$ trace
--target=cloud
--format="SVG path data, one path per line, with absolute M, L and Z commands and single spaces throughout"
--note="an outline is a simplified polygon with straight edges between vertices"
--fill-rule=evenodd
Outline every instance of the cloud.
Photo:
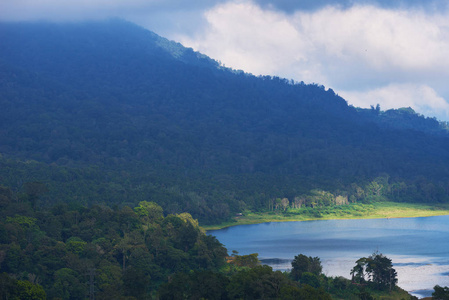
M 301 25 L 297 27 L 312 40 L 314 45 L 323 50 L 319 54 L 324 56 L 329 64 L 342 64 L 353 66 L 363 64 L 363 70 L 368 70 L 386 75 L 385 71 L 404 78 L 411 72 L 419 72 L 424 73 L 426 77 L 437 69 L 441 71 L 446 69 L 449 64 L 449 60 L 445 59 L 449 49 L 449 35 L 447 15 L 428 15 L 420 11 L 388 10 L 370 6 L 356 6 L 346 10 L 333 7 L 328 7 L 312 14 L 298 13 L 295 19 Z
M 296 25 L 288 16 L 281 12 L 265 10 L 249 1 L 236 1 L 217 6 L 205 13 L 205 17 L 208 26 L 201 32 L 195 36 L 179 35 L 173 37 L 182 43 L 219 60 L 227 66 L 256 74 L 280 75 L 288 78 L 317 79 L 321 73 L 316 71 L 321 63 L 317 60 L 309 61 L 310 48 L 314 46 L 306 35 L 297 29 Z M 315 68 L 311 65 L 315 63 Z
M 193 38 L 184 35 L 176 36 L 182 42 L 223 61 L 236 68 L 242 69 L 249 72 L 271 74 L 276 73 L 279 69 L 286 68 L 292 61 L 299 62 L 307 58 L 303 54 L 307 46 L 307 41 L 302 40 L 301 36 L 292 23 L 287 20 L 282 14 L 263 10 L 259 7 L 249 2 L 235 2 L 218 6 L 206 13 L 205 17 L 208 23 L 208 27 L 204 33 Z
M 289 13 L 300 10 L 303 11 L 313 11 L 318 10 L 326 6 L 337 6 L 345 9 L 357 5 L 368 5 L 391 9 L 395 9 L 400 8 L 404 9 L 415 8 L 427 11 L 436 11 L 446 7 L 447 5 L 447 0 L 303 0 L 299 1 L 285 0 L 253 0 L 259 5 L 265 8 L 280 10 Z
M 435 116 L 440 119 L 449 119 L 449 105 L 443 98 L 438 95 L 434 89 L 426 85 L 408 84 L 391 84 L 384 87 L 367 91 L 343 91 L 339 94 L 355 106 L 364 108 L 368 108 L 373 105 L 379 104 L 382 110 L 386 110 L 401 107 L 412 107 L 419 113 L 429 116 Z
M 449 61 L 446 57 L 449 52 L 449 12 L 447 8 L 437 12 L 419 9 L 415 7 L 389 9 L 372 5 L 353 5 L 347 8 L 340 6 L 326 6 L 314 11 L 298 11 L 290 13 L 257 4 L 252 1 L 230 1 L 212 8 L 205 13 L 206 26 L 194 35 L 176 35 L 175 39 L 214 58 L 222 61 L 225 65 L 257 74 L 268 74 L 323 84 L 337 91 L 377 93 L 381 90 L 392 90 L 392 86 L 408 88 L 420 92 L 423 97 L 420 103 L 416 97 L 405 103 L 412 103 L 414 108 L 430 115 L 448 116 L 449 109 L 441 105 L 445 97 L 449 97 L 449 89 L 445 81 L 449 74 Z M 389 103 L 397 108 L 403 104 L 394 96 Z M 368 107 L 371 102 L 359 104 Z M 359 95 L 357 99 L 369 99 Z M 440 109 L 448 110 L 441 115 Z
M 87 19 L 102 19 L 112 17 L 120 17 L 145 27 L 159 34 L 182 43 L 221 61 L 227 66 L 256 74 L 274 75 L 307 82 L 314 82 L 330 87 L 340 94 L 351 95 L 358 105 L 366 107 L 373 104 L 368 96 L 397 87 L 402 87 L 417 91 L 433 91 L 434 97 L 424 93 L 421 102 L 415 97 L 413 101 L 401 102 L 397 96 L 388 103 L 397 108 L 405 103 L 413 103 L 415 109 L 422 113 L 421 108 L 431 116 L 443 116 L 448 120 L 447 108 L 438 104 L 445 99 L 449 100 L 449 85 L 445 82 L 449 75 L 449 3 L 445 0 L 260 0 L 197 0 L 189 2 L 178 0 L 0 0 L 0 20 L 34 20 L 73 21 Z M 361 93 L 367 93 L 365 98 Z
M 226 0 L 198 0 L 192 1 L 174 0 L 65 0 L 0 0 L 0 20 L 5 21 L 36 21 L 34 20 L 63 21 L 96 20 L 117 17 L 132 21 L 160 34 L 167 35 L 171 32 L 182 31 L 187 34 L 195 31 L 202 26 L 202 15 L 205 10 Z

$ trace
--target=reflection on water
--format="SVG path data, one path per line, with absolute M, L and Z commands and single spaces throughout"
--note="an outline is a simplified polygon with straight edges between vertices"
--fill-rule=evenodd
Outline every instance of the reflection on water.
M 273 258 L 271 259 L 260 259 L 260 260 L 262 264 L 273 265 L 277 265 L 281 266 L 290 265 L 291 261 L 292 260 L 286 259 Z
M 358 258 L 368 256 L 374 252 L 379 251 L 393 260 L 394 266 L 398 273 L 399 286 L 417 296 L 427 296 L 431 294 L 435 285 L 449 286 L 449 216 L 439 216 L 437 217 L 391 219 L 349 220 L 332 220 L 318 221 L 271 223 L 252 225 L 243 225 L 215 231 L 207 232 L 216 236 L 230 250 L 236 250 L 241 254 L 259 253 L 259 258 L 265 263 L 276 269 L 284 270 L 292 268 L 290 263 L 294 256 L 300 253 L 310 256 L 319 256 L 323 264 L 323 272 L 329 276 L 343 276 L 350 278 L 349 273 Z

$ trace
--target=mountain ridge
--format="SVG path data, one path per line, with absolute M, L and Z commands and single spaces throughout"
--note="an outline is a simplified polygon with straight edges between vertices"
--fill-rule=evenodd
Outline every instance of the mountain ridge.
M 42 170 L 21 180 L 43 182 L 50 186 L 48 201 L 55 195 L 63 195 L 62 188 L 69 190 L 65 200 L 85 198 L 87 203 L 112 201 L 117 204 L 150 198 L 161 204 L 167 212 L 189 211 L 201 219 L 225 218 L 242 209 L 262 209 L 272 197 L 296 197 L 316 188 L 351 194 L 351 184 L 364 185 L 381 176 L 390 177 L 392 183 L 405 181 L 412 186 L 422 177 L 437 188 L 444 188 L 448 178 L 449 144 L 447 132 L 441 123 L 408 110 L 392 110 L 384 112 L 377 108 L 363 110 L 352 107 L 332 90 L 316 84 L 297 83 L 277 77 L 253 75 L 221 67 L 215 60 L 125 21 L 111 20 L 106 22 L 93 22 L 72 24 L 28 23 L 0 23 L 0 105 L 4 108 L 0 114 L 0 151 L 4 161 L 1 175 L 6 184 L 20 190 L 22 185 L 16 182 L 27 166 L 19 161 L 36 160 L 34 168 Z M 73 183 L 52 179 L 51 172 L 75 174 Z M 434 201 L 444 201 L 448 195 L 435 193 Z

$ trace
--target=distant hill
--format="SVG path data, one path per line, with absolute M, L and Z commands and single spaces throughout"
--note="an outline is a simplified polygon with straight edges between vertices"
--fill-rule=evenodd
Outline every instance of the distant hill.
M 125 21 L 112 20 L 104 22 L 54 24 L 50 23 L 0 23 L 0 179 L 3 184 L 21 190 L 25 182 L 39 182 L 48 186 L 48 192 L 41 196 L 41 202 L 70 201 L 82 204 L 97 203 L 114 203 L 119 205 L 146 200 L 157 201 L 168 212 L 188 211 L 204 222 L 216 222 L 242 210 L 267 208 L 273 198 L 294 198 L 318 189 L 349 197 L 355 193 L 356 186 L 364 188 L 374 181 L 383 184 L 385 194 L 403 201 L 415 195 L 410 201 L 448 201 L 449 165 L 449 141 L 446 125 L 417 114 L 411 109 L 388 110 L 354 108 L 334 92 L 316 84 L 295 83 L 290 80 L 270 76 L 258 77 L 242 72 L 221 67 L 215 60 Z M 391 187 L 404 183 L 406 187 L 395 194 Z

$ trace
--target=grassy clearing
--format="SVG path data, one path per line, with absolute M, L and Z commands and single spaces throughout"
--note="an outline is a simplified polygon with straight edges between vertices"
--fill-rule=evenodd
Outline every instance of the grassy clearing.
M 285 212 L 245 212 L 243 216 L 235 217 L 232 221 L 216 225 L 206 226 L 202 226 L 207 230 L 214 230 L 237 225 L 254 224 L 269 222 L 301 221 L 316 220 L 343 219 L 363 219 L 386 218 L 424 217 L 443 215 L 449 215 L 449 204 L 440 204 L 436 205 L 403 203 L 385 202 L 380 202 L 372 204 L 354 204 L 313 209 L 309 208 L 295 209 L 290 209 Z

